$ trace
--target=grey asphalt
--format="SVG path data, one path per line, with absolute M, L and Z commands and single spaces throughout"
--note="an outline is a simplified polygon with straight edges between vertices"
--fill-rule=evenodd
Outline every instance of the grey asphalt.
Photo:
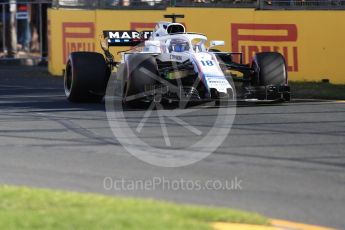
M 167 168 L 154 166 L 141 161 L 127 152 L 112 134 L 107 120 L 104 104 L 69 104 L 63 96 L 62 78 L 48 76 L 43 67 L 1 67 L 0 72 L 0 183 L 115 195 L 145 197 L 184 203 L 200 204 L 236 208 L 260 213 L 270 217 L 345 229 L 345 103 L 326 101 L 301 101 L 285 104 L 269 106 L 238 106 L 233 127 L 225 142 L 211 155 L 195 164 L 178 168 Z M 237 189 L 230 190 L 220 189 L 181 189 L 167 188 L 169 182 L 182 180 L 195 182 L 240 180 L 241 184 Z M 124 177 L 126 181 L 150 181 L 159 178 L 168 182 L 153 189 L 121 190 L 104 186 L 105 178 L 119 179 Z M 217 110 L 213 108 L 202 108 L 193 119 L 195 125 L 208 123 L 215 115 Z M 170 131 L 168 126 L 169 135 L 178 137 L 182 134 L 185 144 L 189 142 L 191 137 L 174 128 Z M 127 111 L 138 115 L 137 121 L 144 111 Z M 156 139 L 159 133 L 150 132 L 150 139 Z M 158 123 L 151 122 L 153 129 Z

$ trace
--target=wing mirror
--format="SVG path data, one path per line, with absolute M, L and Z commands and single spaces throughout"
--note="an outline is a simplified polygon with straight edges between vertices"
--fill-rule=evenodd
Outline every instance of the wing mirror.
M 213 40 L 215 41 L 210 41 L 210 45 L 209 49 L 216 46 L 224 46 L 225 44 L 225 42 L 223 41 L 217 40 Z

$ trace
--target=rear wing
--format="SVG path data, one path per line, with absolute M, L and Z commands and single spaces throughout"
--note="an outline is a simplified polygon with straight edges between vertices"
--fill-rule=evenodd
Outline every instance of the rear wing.
M 135 46 L 149 39 L 153 32 L 151 31 L 144 31 L 140 32 L 133 30 L 120 30 L 114 31 L 106 30 L 108 31 L 103 31 L 103 35 L 105 39 L 108 43 L 108 46 Z

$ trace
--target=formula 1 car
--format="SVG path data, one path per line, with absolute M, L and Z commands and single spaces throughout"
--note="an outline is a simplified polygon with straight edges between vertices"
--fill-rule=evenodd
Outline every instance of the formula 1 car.
M 210 45 L 206 47 L 207 38 L 204 34 L 186 32 L 185 25 L 176 22 L 176 18 L 182 18 L 184 15 L 165 15 L 166 18 L 171 18 L 173 22 L 158 22 L 153 31 L 145 31 L 140 33 L 136 31 L 103 31 L 104 41 L 100 43 L 105 55 L 94 52 L 75 52 L 70 54 L 64 74 L 64 86 L 67 99 L 73 102 L 100 102 L 105 95 L 109 79 L 115 84 L 114 94 L 120 95 L 123 104 L 144 101 L 148 102 L 201 101 L 215 101 L 217 106 L 223 100 L 266 101 L 290 101 L 290 89 L 288 85 L 287 71 L 284 58 L 280 53 L 272 52 L 262 52 L 255 55 L 251 64 L 242 64 L 242 53 L 221 52 L 213 47 L 224 45 L 224 41 L 211 41 Z M 130 46 L 135 47 L 128 51 L 121 52 L 122 58 L 121 62 L 116 62 L 109 49 L 110 46 Z M 110 78 L 111 74 L 117 77 Z

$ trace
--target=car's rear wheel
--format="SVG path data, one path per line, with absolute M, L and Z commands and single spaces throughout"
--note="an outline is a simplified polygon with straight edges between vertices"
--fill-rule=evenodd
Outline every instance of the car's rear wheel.
M 110 70 L 106 63 L 104 58 L 102 54 L 97 53 L 93 52 L 74 52 L 69 55 L 66 67 L 64 77 L 64 86 L 65 94 L 68 100 L 72 102 L 100 102 L 105 94 L 107 84 L 110 74 Z

